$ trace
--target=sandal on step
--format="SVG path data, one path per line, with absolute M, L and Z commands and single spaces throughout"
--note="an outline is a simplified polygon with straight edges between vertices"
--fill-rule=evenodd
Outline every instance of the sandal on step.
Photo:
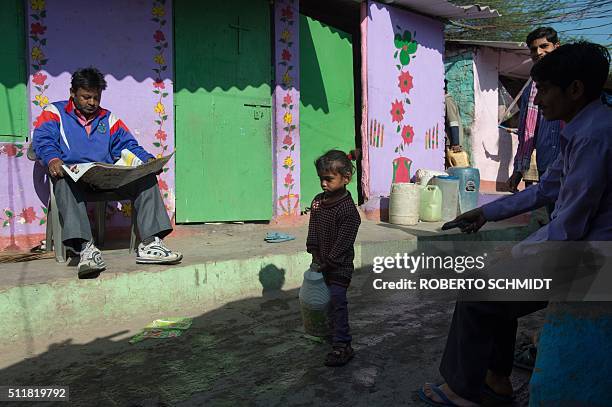
M 331 367 L 337 367 L 346 365 L 354 356 L 354 351 L 350 345 L 351 344 L 334 344 L 331 352 L 326 355 L 325 365 Z

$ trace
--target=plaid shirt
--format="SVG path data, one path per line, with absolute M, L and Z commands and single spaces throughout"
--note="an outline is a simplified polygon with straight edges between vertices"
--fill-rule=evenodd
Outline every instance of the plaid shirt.
M 534 148 L 537 150 L 537 165 L 539 174 L 543 174 L 549 166 L 557 157 L 559 153 L 559 145 L 560 133 L 562 126 L 561 121 L 549 121 L 543 118 L 538 110 L 537 124 L 534 138 L 526 141 L 525 132 L 529 103 L 529 98 L 533 83 L 526 87 L 521 97 L 520 106 L 518 137 L 519 145 L 514 160 L 514 170 L 519 172 L 524 173 L 529 169 L 531 158 Z
M 361 221 L 359 213 L 349 191 L 346 196 L 337 201 L 329 204 L 323 201 L 323 193 L 317 195 L 312 202 L 306 246 L 309 253 L 318 252 L 324 268 L 324 273 L 326 280 L 347 287 L 350 283 L 354 269 L 354 244 Z

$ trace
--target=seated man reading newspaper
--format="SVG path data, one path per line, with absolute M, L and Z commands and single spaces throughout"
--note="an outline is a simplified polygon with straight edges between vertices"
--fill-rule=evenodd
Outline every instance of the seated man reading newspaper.
M 107 88 L 104 76 L 95 68 L 78 69 L 71 77 L 70 100 L 49 104 L 35 122 L 33 137 L 33 147 L 37 157 L 47 166 L 53 186 L 63 230 L 62 241 L 81 256 L 77 269 L 79 278 L 96 278 L 106 267 L 99 249 L 95 247 L 87 214 L 85 197 L 90 185 L 80 180 L 75 182 L 72 177 L 65 176 L 67 167 L 76 169 L 75 164 L 98 162 L 112 164 L 130 152 L 139 160 L 145 163 L 156 159 L 141 147 L 122 121 L 109 111 L 100 107 L 101 93 Z M 137 226 L 142 240 L 137 249 L 136 263 L 170 264 L 180 262 L 182 255 L 167 248 L 162 239 L 173 230 L 159 190 L 156 176 L 151 173 L 114 190 L 117 194 L 133 201 Z

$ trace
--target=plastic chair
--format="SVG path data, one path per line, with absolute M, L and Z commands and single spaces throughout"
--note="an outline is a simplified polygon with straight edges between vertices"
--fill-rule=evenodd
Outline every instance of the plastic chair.
M 50 181 L 50 193 L 49 202 L 47 206 L 46 239 L 46 251 L 50 251 L 53 248 L 57 262 L 65 262 L 67 258 L 66 248 L 61 238 L 63 229 L 60 219 L 54 192 L 53 184 Z M 100 247 L 104 246 L 105 232 L 105 224 L 106 206 L 107 202 L 118 201 L 125 200 L 112 191 L 102 191 L 100 192 L 92 192 L 86 194 L 86 201 L 95 203 L 94 220 L 94 229 L 96 244 Z M 136 232 L 136 219 L 132 211 L 131 218 L 131 232 L 129 252 L 135 252 L 137 239 Z M 27 157 L 32 161 L 38 161 L 31 143 L 27 152 Z

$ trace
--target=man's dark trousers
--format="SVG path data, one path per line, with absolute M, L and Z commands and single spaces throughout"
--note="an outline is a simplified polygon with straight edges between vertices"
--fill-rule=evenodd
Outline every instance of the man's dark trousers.
M 112 191 L 124 199 L 133 201 L 133 209 L 136 215 L 136 222 L 141 240 L 154 236 L 162 238 L 173 230 L 161 196 L 155 175 L 149 175 Z M 60 217 L 63 227 L 63 233 L 62 240 L 68 244 L 77 239 L 88 241 L 92 240 L 91 228 L 87 214 L 86 201 L 86 194 L 91 190 L 86 184 L 73 182 L 68 176 L 54 180 L 54 191 Z
M 475 402 L 479 402 L 486 375 L 488 369 L 497 374 L 505 376 L 510 376 L 512 370 L 517 327 L 517 319 L 546 307 L 548 302 L 457 302 L 455 308 L 450 330 L 440 368 L 440 372 L 449 386 L 455 393 L 464 398 Z

